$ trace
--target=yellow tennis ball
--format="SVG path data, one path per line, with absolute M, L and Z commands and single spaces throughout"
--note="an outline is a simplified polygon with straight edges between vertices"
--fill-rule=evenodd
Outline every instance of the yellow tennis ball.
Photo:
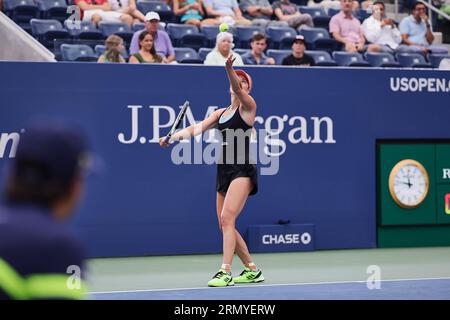
M 227 23 L 221 23 L 219 27 L 219 30 L 222 32 L 227 32 L 229 29 L 229 27 Z

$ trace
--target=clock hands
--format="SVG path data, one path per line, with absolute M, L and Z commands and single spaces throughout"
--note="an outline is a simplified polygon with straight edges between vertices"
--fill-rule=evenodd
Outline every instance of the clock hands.
M 411 188 L 412 184 L 410 182 L 410 176 L 409 175 L 407 176 L 408 180 L 408 187 Z

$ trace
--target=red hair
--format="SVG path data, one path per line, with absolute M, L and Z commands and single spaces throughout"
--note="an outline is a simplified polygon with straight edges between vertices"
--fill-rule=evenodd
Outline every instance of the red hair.
M 244 71 L 240 69 L 235 70 L 235 71 L 238 76 L 243 76 L 246 81 L 248 85 L 249 89 L 249 93 L 251 91 L 252 87 L 252 79 L 250 75 Z

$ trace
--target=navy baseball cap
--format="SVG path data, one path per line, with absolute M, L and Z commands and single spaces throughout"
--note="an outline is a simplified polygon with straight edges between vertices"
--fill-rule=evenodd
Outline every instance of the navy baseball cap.
M 32 185 L 47 182 L 63 185 L 68 184 L 78 174 L 83 174 L 90 170 L 90 154 L 87 139 L 80 128 L 54 123 L 41 123 L 29 125 L 25 127 L 25 131 L 21 135 L 13 165 L 14 175 L 22 181 Z

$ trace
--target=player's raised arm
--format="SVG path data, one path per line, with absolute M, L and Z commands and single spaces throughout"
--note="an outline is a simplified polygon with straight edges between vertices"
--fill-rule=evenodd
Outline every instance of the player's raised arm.
M 217 123 L 221 114 L 224 110 L 224 107 L 215 111 L 207 118 L 200 122 L 185 128 L 179 131 L 172 135 L 169 142 L 165 142 L 165 137 L 160 138 L 159 142 L 161 147 L 167 147 L 171 141 L 178 141 L 191 138 L 192 137 L 201 134 L 205 131 L 214 127 Z
M 231 89 L 236 95 L 239 99 L 241 103 L 244 110 L 247 111 L 254 111 L 256 108 L 256 104 L 253 98 L 249 94 L 251 88 L 248 79 L 241 79 L 233 68 L 233 64 L 236 59 L 231 56 L 226 60 L 225 68 L 231 85 Z M 248 90 L 243 90 L 243 85 L 248 85 Z

